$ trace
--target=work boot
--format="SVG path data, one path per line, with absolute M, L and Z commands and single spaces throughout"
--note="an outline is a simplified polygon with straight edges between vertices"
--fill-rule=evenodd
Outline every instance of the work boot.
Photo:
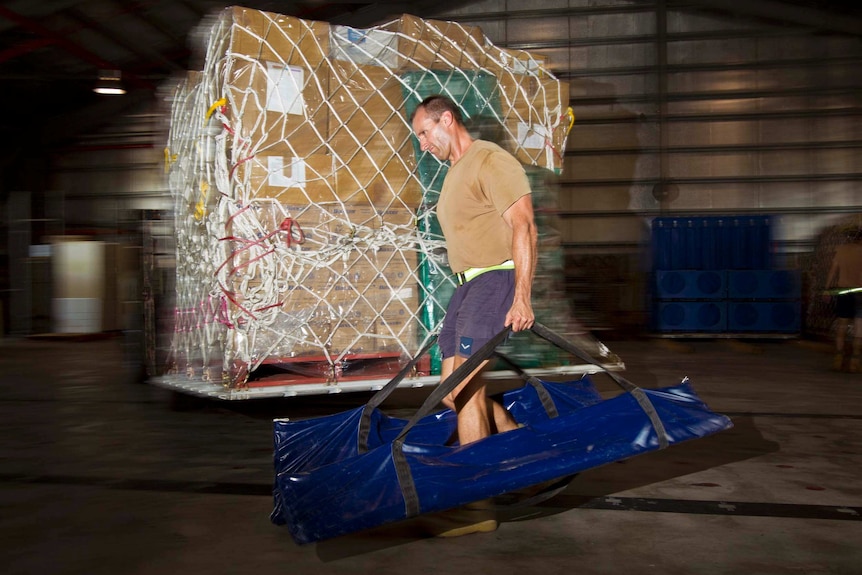
M 423 516 L 422 522 L 431 535 L 442 538 L 457 537 L 470 534 L 492 532 L 499 528 L 493 501 L 489 499 L 476 502 L 458 508 Z
M 842 371 L 844 359 L 844 357 L 842 353 L 839 352 L 834 354 L 832 365 L 832 370 L 837 371 Z

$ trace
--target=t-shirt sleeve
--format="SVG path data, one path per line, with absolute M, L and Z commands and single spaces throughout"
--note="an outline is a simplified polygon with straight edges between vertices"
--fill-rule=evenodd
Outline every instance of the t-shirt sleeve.
M 513 204 L 523 196 L 531 193 L 531 189 L 524 169 L 518 160 L 506 153 L 490 153 L 485 160 L 485 166 L 478 172 L 482 185 L 498 213 L 502 214 Z

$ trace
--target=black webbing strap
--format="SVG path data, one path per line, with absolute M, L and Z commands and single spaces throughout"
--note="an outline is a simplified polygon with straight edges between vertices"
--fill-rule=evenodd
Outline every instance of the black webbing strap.
M 490 358 L 497 346 L 504 342 L 510 332 L 510 328 L 506 327 L 469 357 L 443 381 L 439 384 L 402 429 L 396 439 L 400 439 L 406 436 L 409 431 L 420 420 L 431 412 L 450 393 L 485 360 Z
M 437 336 L 435 335 L 428 340 L 423 348 L 382 388 L 376 392 L 364 407 L 359 424 L 357 449 L 360 455 L 368 451 L 368 440 L 370 433 L 372 412 L 384 402 L 406 376 L 415 366 L 423 355 L 428 352 L 436 341 Z
M 406 517 L 413 517 L 420 514 L 421 508 L 412 473 L 403 450 L 405 439 L 410 429 L 433 410 L 451 392 L 486 359 L 490 358 L 496 348 L 508 337 L 511 328 L 507 327 L 479 349 L 438 385 L 407 423 L 392 443 L 393 463 L 405 503 Z M 639 388 L 618 375 L 605 369 L 594 361 L 590 356 L 542 324 L 535 323 L 531 329 L 536 335 L 583 360 L 600 368 L 624 390 L 632 395 L 649 419 L 657 434 L 660 449 L 666 448 L 669 443 L 666 431 L 654 407 L 644 392 Z M 507 363 L 513 364 L 506 358 Z
M 391 447 L 394 467 L 404 501 L 405 507 L 406 518 L 415 517 L 421 513 L 421 508 L 418 495 L 409 465 L 403 450 L 404 437 L 394 440 Z
M 536 322 L 531 329 L 535 334 L 562 349 L 591 364 L 596 365 L 624 390 L 631 394 L 648 417 L 657 435 L 660 449 L 668 448 L 669 442 L 667 433 L 653 405 L 642 389 L 636 386 L 615 373 L 607 370 L 597 363 L 588 355 L 571 343 L 540 323 Z
M 519 366 L 503 354 L 497 353 L 496 355 L 517 372 L 520 377 L 534 388 L 540 401 L 548 416 L 552 419 L 558 417 L 559 413 L 549 393 L 541 380 L 527 373 Z
M 438 385 L 403 428 L 392 444 L 393 461 L 401 490 L 405 503 L 406 518 L 413 517 L 419 515 L 421 511 L 418 495 L 409 465 L 403 452 L 403 446 L 407 434 L 412 427 L 439 405 L 442 400 L 452 391 L 486 359 L 492 355 L 496 347 L 502 343 L 508 336 L 511 329 L 507 327 L 496 335 L 467 359 L 444 380 Z

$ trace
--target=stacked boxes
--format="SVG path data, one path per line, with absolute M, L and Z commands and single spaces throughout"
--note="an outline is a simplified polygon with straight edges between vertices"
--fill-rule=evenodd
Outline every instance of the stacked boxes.
M 731 333 L 738 334 L 797 333 L 800 328 L 801 300 L 800 276 L 798 270 L 771 269 L 770 265 L 771 217 L 759 215 L 749 216 L 720 216 L 693 218 L 656 218 L 652 223 L 654 326 L 656 331 L 670 333 Z
M 227 100 L 226 123 L 233 128 L 232 141 L 236 154 L 288 155 L 301 157 L 324 152 L 327 135 L 328 107 L 326 106 L 329 44 L 329 27 L 327 23 L 303 20 L 293 17 L 235 7 L 226 10 L 212 32 L 213 43 L 207 53 L 204 73 L 209 81 L 215 83 L 215 93 Z
M 546 60 L 526 51 L 494 47 L 486 53 L 485 68 L 499 79 L 498 94 L 503 116 L 502 120 L 509 141 L 508 146 L 523 163 L 549 169 L 557 173 L 561 172 L 566 139 L 574 117 L 568 110 L 568 85 L 544 74 L 547 64 Z
M 362 30 L 232 6 L 208 23 L 202 71 L 191 73 L 178 86 L 173 103 L 166 164 L 176 203 L 178 247 L 178 329 L 173 341 L 175 370 L 240 388 L 261 363 L 316 362 L 333 366 L 350 358 L 411 357 L 437 329 L 453 286 L 445 260 L 445 246 L 433 212 L 446 166 L 417 149 L 408 120 L 409 113 L 426 94 L 445 92 L 455 97 L 470 117 L 486 123 L 492 135 L 526 163 L 559 172 L 569 123 L 559 113 L 568 100 L 567 86 L 555 80 L 541 60 L 525 52 L 500 50 L 489 43 L 479 28 L 405 15 L 377 28 Z M 544 134 L 544 140 L 517 136 L 518 130 Z

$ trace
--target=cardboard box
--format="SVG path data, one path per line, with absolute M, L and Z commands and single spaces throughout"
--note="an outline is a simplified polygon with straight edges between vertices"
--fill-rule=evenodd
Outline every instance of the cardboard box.
M 393 204 L 416 208 L 421 203 L 421 187 L 413 175 L 416 165 L 411 132 L 405 117 L 403 87 L 391 70 L 380 66 L 364 65 L 345 60 L 333 60 L 332 76 L 330 82 L 330 145 L 338 163 L 336 181 L 339 196 L 355 203 L 367 202 L 382 210 Z
M 516 154 L 522 162 L 558 171 L 562 169 L 563 159 L 569 130 L 568 103 L 568 84 L 551 78 L 547 78 L 540 80 L 533 79 L 530 83 L 534 87 L 528 98 L 520 97 L 503 123 L 511 137 Z
M 245 204 L 255 200 L 271 199 L 281 204 L 296 206 L 315 204 L 325 206 L 342 204 L 372 208 L 381 212 L 393 209 L 417 209 L 422 199 L 422 188 L 409 163 L 402 155 L 392 155 L 378 148 L 360 149 L 352 159 L 315 153 L 306 157 L 266 155 L 254 156 L 237 167 L 237 198 Z
M 326 103 L 326 87 L 317 79 L 315 71 L 295 65 L 285 65 L 274 62 L 237 60 L 224 85 L 232 108 L 228 109 L 229 123 L 234 131 L 232 142 L 236 162 L 257 154 L 304 156 L 324 153 L 326 149 L 328 110 Z
M 549 58 L 526 51 L 488 46 L 482 68 L 497 76 L 502 119 L 508 136 L 508 146 L 523 163 L 536 165 L 556 171 L 562 168 L 562 155 L 565 149 L 569 121 L 566 115 L 569 97 L 569 87 L 552 76 L 548 68 Z M 549 129 L 549 125 L 557 127 Z
M 375 145 L 368 145 L 350 157 L 338 156 L 335 173 L 336 187 L 338 196 L 349 200 L 355 204 L 367 203 L 382 211 L 394 206 L 416 210 L 423 200 L 421 185 L 414 175 L 414 157 L 411 149 L 408 153 L 393 154 L 391 149 Z
M 392 24 L 380 27 L 398 33 L 399 70 L 438 69 L 447 70 L 453 68 L 476 69 L 481 62 L 487 40 L 480 27 L 463 25 L 454 22 L 419 18 L 415 16 L 405 14 Z
M 548 71 L 550 60 L 547 56 L 524 50 L 507 48 L 495 46 L 488 43 L 483 51 L 482 67 L 493 73 L 496 77 L 501 78 L 505 75 L 541 75 Z
M 346 26 L 332 26 L 331 53 L 334 59 L 349 60 L 361 65 L 373 65 L 385 67 L 393 72 L 434 68 L 446 70 L 453 68 L 474 69 L 481 64 L 487 40 L 480 27 L 460 24 L 455 22 L 419 18 L 408 13 L 390 22 L 372 29 L 359 29 Z
M 357 149 L 370 145 L 387 148 L 397 152 L 412 145 L 410 127 L 405 116 L 403 90 L 397 76 L 393 75 L 392 70 L 381 66 L 358 64 L 352 61 L 333 59 L 329 81 L 329 103 L 331 107 L 329 122 L 329 138 L 335 154 L 351 157 Z
M 256 199 L 271 199 L 281 204 L 296 205 L 315 203 L 319 204 L 337 201 L 334 158 L 326 154 L 313 154 L 305 156 L 290 156 L 261 154 L 256 155 L 237 167 L 240 183 L 238 187 L 244 197 L 239 198 L 244 204 Z
M 227 8 L 223 15 L 224 33 L 228 35 L 225 43 L 215 48 L 223 53 L 208 55 L 209 64 L 220 76 L 216 92 L 228 97 L 227 115 L 235 132 L 232 143 L 237 159 L 257 154 L 305 156 L 324 152 L 327 133 L 328 109 L 326 105 L 328 76 L 329 24 L 238 7 Z
M 291 16 L 241 7 L 233 6 L 225 9 L 222 15 L 229 27 L 230 33 L 230 53 L 266 61 L 277 61 L 314 68 L 327 59 L 330 49 L 330 26 L 327 22 L 306 20 Z

